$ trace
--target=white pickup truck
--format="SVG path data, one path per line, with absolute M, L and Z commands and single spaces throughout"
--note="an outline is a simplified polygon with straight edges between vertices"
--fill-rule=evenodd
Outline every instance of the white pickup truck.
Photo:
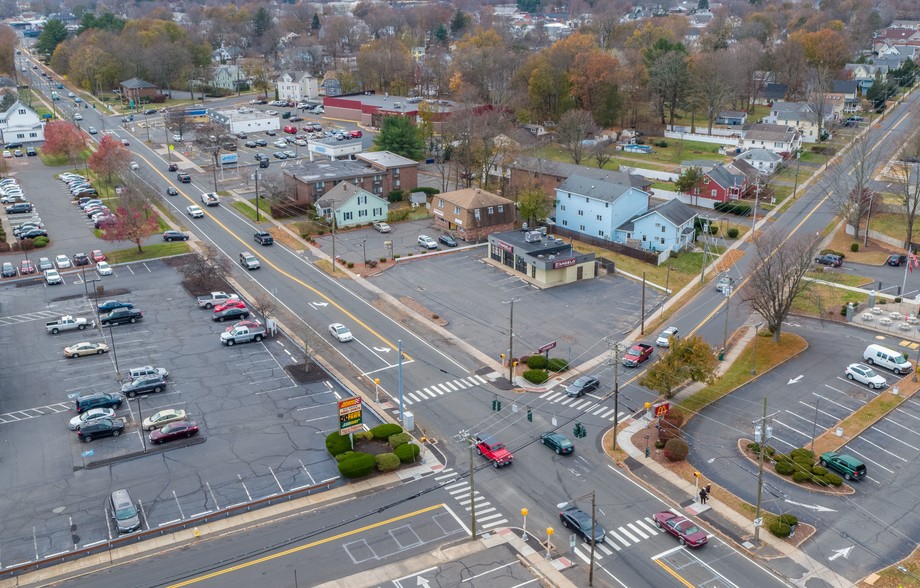
M 220 203 L 220 199 L 217 193 L 202 193 L 200 198 L 202 203 L 206 206 L 218 206 Z
M 212 307 L 223 303 L 230 299 L 236 299 L 239 297 L 235 294 L 230 294 L 223 292 L 211 292 L 210 294 L 197 297 L 198 306 L 201 308 L 211 309 Z
M 252 326 L 238 325 L 220 334 L 220 340 L 224 345 L 231 346 L 237 343 L 243 343 L 253 341 L 258 342 L 262 340 L 266 332 L 264 326 Z
M 94 323 L 88 321 L 84 318 L 77 318 L 67 315 L 68 316 L 63 316 L 58 320 L 46 323 L 46 329 L 48 333 L 56 334 L 62 331 L 75 330 L 83 330 L 88 327 L 93 327 Z

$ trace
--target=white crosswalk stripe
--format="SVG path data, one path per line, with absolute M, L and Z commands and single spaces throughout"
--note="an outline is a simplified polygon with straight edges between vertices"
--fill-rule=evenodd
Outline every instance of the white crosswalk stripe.
M 618 535 L 613 531 L 608 529 L 607 533 L 607 537 L 611 537 L 611 536 L 621 543 L 626 547 L 627 547 L 632 544 L 631 543 L 625 540 Z
M 502 519 L 494 521 L 479 525 L 483 529 L 488 529 L 507 523 L 507 519 Z
M 497 509 L 481 494 L 474 490 L 472 500 L 470 496 L 470 485 L 465 481 L 460 481 L 442 486 L 466 512 L 471 512 L 475 506 L 477 525 L 483 530 L 507 524 L 508 521 L 501 512 Z M 438 480 L 446 480 L 457 476 L 456 471 L 451 468 L 445 468 L 434 478 Z
M 628 530 L 621 526 L 617 530 L 618 532 L 626 537 L 635 543 L 639 542 L 639 539 L 638 539 L 631 534 Z
M 456 391 L 460 389 L 455 383 L 449 382 L 444 382 L 443 385 L 451 389 L 451 391 Z M 453 381 L 456 382 L 456 381 L 457 380 Z
M 657 535 L 660 531 L 649 516 L 645 519 L 636 521 L 636 524 L 640 526 L 649 532 L 650 536 Z
M 459 378 L 443 382 L 431 384 L 421 389 L 404 393 L 404 401 L 405 405 L 411 405 L 428 400 L 437 398 L 446 394 L 474 388 L 488 383 L 487 379 L 478 375 L 474 375 L 463 378 Z
M 648 539 L 650 535 L 647 535 L 634 524 L 630 522 L 627 526 L 633 531 L 644 539 Z

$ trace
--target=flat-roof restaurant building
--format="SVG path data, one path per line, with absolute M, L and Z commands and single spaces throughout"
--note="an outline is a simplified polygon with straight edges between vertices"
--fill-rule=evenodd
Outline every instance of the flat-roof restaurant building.
M 550 287 L 596 277 L 594 253 L 579 253 L 574 250 L 572 245 L 545 233 L 541 230 L 525 230 L 492 233 L 488 237 L 489 250 L 487 261 L 505 271 L 523 274 L 529 282 L 541 287 Z

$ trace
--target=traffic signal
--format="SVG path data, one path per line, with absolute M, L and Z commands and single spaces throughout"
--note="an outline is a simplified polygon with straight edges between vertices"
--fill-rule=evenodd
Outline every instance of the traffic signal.
M 496 398 L 493 399 L 492 404 L 492 410 L 495 411 L 501 411 L 501 400 L 496 397 Z
M 532 422 L 533 421 L 533 417 L 532 410 L 529 408 L 528 407 L 527 414 L 527 418 L 528 422 Z
M 586 428 L 579 421 L 575 426 L 573 430 L 573 436 L 577 438 L 582 438 L 586 437 L 587 433 Z

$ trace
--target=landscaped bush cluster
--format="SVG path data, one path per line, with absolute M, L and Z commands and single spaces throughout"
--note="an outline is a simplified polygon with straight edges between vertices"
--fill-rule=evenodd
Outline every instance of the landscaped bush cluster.
M 397 470 L 401 463 L 412 463 L 420 452 L 419 447 L 411 442 L 411 436 L 404 432 L 400 424 L 384 423 L 368 431 L 363 431 L 353 434 L 355 444 L 375 440 L 386 441 L 393 450 L 393 453 L 384 453 L 376 456 L 366 453 L 352 450 L 350 438 L 334 432 L 326 436 L 326 448 L 336 459 L 341 475 L 346 478 L 358 478 L 369 474 L 375 467 L 382 472 Z
M 854 243 L 851 244 L 850 248 L 853 253 L 858 252 L 859 248 L 859 243 L 854 242 Z
M 414 189 L 414 191 L 420 192 L 424 192 L 429 197 L 434 195 L 440 193 L 440 190 L 432 187 L 427 187 L 421 186 Z
M 384 423 L 369 430 L 375 440 L 388 440 L 390 436 L 404 432 L 400 425 L 392 423 Z
M 394 450 L 400 446 L 405 444 L 411 442 L 412 439 L 410 435 L 404 432 L 389 435 L 388 439 L 388 443 Z
M 720 212 L 725 212 L 739 216 L 746 217 L 751 215 L 751 205 L 732 202 L 721 202 L 715 204 L 714 209 Z
M 393 190 L 388 194 L 388 201 L 392 203 L 399 202 L 403 200 L 404 196 L 404 191 L 399 189 Z
M 666 415 L 661 418 L 659 423 L 658 434 L 659 439 L 666 442 L 671 439 L 680 437 L 680 430 L 686 419 L 685 414 L 680 410 L 676 408 L 671 408 Z
M 532 369 L 546 369 L 548 364 L 548 360 L 545 356 L 541 355 L 528 356 L 526 362 L 527 366 Z
M 325 442 L 327 450 L 334 457 L 351 450 L 351 440 L 346 436 L 342 436 L 337 431 L 327 435 Z
M 777 473 L 784 476 L 792 476 L 793 481 L 799 483 L 809 482 L 824 487 L 842 485 L 842 478 L 823 467 L 815 464 L 815 457 L 813 451 L 798 447 L 787 454 L 776 453 L 772 457 L 775 463 L 774 468 Z
M 689 446 L 686 440 L 677 437 L 673 437 L 666 442 L 664 446 L 664 454 L 667 459 L 671 461 L 683 461 L 687 456 L 689 452 Z
M 788 536 L 792 533 L 792 528 L 796 526 L 798 522 L 796 516 L 787 513 L 773 519 L 769 523 L 768 528 L 775 536 L 783 538 Z
M 569 366 L 569 361 L 561 358 L 549 358 L 547 365 L 547 369 L 552 372 L 562 372 L 567 370 Z
M 531 356 L 522 356 L 519 360 L 530 368 L 524 372 L 523 376 L 527 381 L 537 384 L 541 384 L 547 381 L 552 373 L 562 372 L 568 369 L 569 363 L 567 360 L 559 358 L 547 358 L 543 355 L 535 355 Z
M 728 229 L 726 233 L 728 237 L 729 238 L 733 239 L 737 238 L 739 234 L 739 230 L 737 228 L 733 227 Z
M 400 459 L 402 463 L 413 463 L 417 458 L 420 453 L 420 449 L 419 446 L 413 443 L 406 443 L 395 448 L 394 453 Z
M 377 464 L 377 458 L 373 455 L 360 452 L 351 452 L 347 458 L 340 461 L 338 467 L 340 474 L 344 477 L 349 479 L 363 477 L 370 473 Z
M 382 472 L 389 472 L 398 469 L 402 463 L 399 457 L 393 453 L 386 453 L 376 456 L 376 465 L 378 470 Z
M 535 384 L 540 384 L 545 383 L 549 379 L 549 375 L 547 371 L 542 369 L 528 369 L 522 373 L 525 380 Z

